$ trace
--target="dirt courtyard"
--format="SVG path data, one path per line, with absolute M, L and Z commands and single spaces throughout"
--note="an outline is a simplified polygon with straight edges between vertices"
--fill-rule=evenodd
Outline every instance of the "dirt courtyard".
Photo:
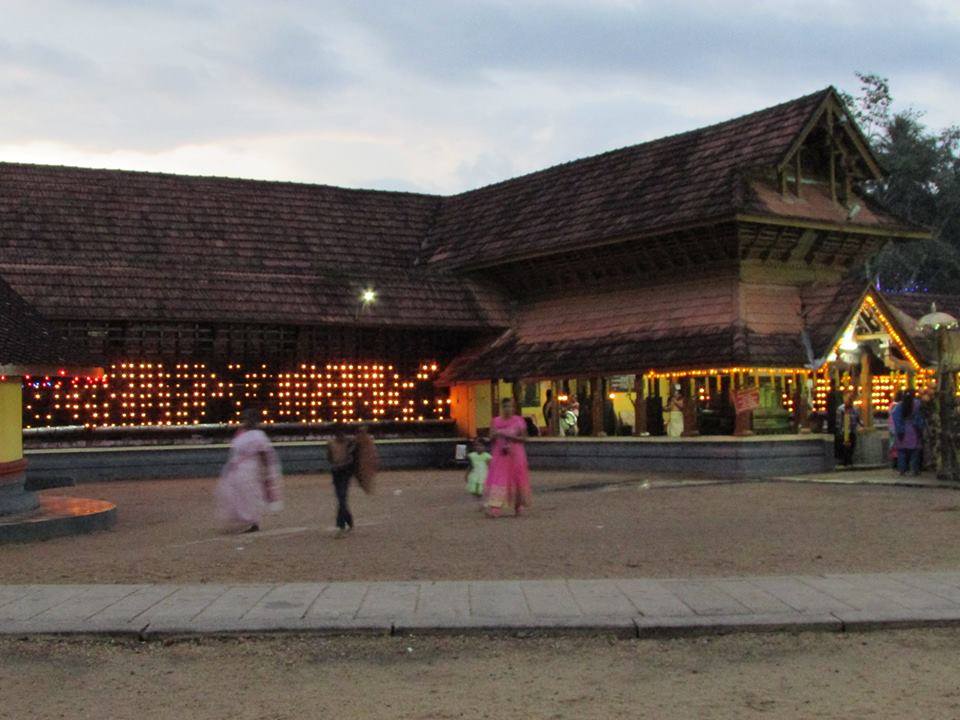
M 534 506 L 527 517 L 487 520 L 465 490 L 461 472 L 385 472 L 375 495 L 366 496 L 353 487 L 350 498 L 358 529 L 347 539 L 333 540 L 334 500 L 329 476 L 293 476 L 287 477 L 285 510 L 267 518 L 260 534 L 226 535 L 218 528 L 213 511 L 213 479 L 94 483 L 68 489 L 69 493 L 114 501 L 119 507 L 117 524 L 112 531 L 35 543 L 0 545 L 0 583 L 235 582 L 438 579 L 482 579 L 717 576 L 722 575 L 960 569 L 960 493 L 952 490 L 893 487 L 779 483 L 691 484 L 682 486 L 638 477 L 568 473 L 534 473 Z
M 593 638 L 354 638 L 290 637 L 186 640 L 169 644 L 128 641 L 34 638 L 0 640 L 0 718 L 70 718 L 240 720 L 312 718 L 584 718 L 732 718 L 773 717 L 783 720 L 818 718 L 952 718 L 960 715 L 956 652 L 960 629 L 855 634 L 743 635 L 716 638 L 646 641 Z

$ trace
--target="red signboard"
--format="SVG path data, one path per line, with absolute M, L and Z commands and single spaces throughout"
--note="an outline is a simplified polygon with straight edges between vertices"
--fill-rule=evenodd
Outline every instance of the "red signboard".
M 737 414 L 754 410 L 760 406 L 760 396 L 759 387 L 754 386 L 747 388 L 741 389 L 736 392 L 734 396 L 734 405 Z

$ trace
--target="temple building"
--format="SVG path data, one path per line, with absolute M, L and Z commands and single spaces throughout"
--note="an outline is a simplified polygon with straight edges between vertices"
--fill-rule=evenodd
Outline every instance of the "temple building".
M 452 418 L 462 434 L 483 431 L 499 398 L 510 393 L 537 425 L 549 425 L 541 410 L 547 394 L 579 407 L 583 433 L 663 433 L 663 403 L 677 390 L 687 400 L 685 433 L 792 432 L 826 414 L 830 394 L 852 388 L 868 408 L 885 408 L 896 388 L 929 382 L 931 360 L 915 330 L 916 312 L 927 299 L 886 295 L 871 286 L 862 264 L 886 244 L 928 237 L 929 233 L 878 208 L 862 190 L 884 172 L 834 88 L 828 89 L 713 126 L 597 155 L 453 196 L 341 189 L 326 186 L 0 163 L 0 278 L 107 371 L 103 378 L 25 378 L 25 424 L 32 427 L 231 423 L 245 406 L 257 406 L 267 422 L 416 422 Z M 734 409 L 739 393 L 756 397 L 745 427 Z

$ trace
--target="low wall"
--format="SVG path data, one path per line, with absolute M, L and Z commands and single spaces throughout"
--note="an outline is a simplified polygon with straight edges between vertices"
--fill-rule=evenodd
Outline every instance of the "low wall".
M 711 436 L 692 438 L 579 438 L 572 440 L 557 438 L 533 438 L 527 445 L 531 469 L 593 470 L 626 472 L 639 471 L 685 474 L 721 478 L 760 478 L 824 472 L 834 468 L 832 437 L 821 435 L 757 436 L 741 438 Z
M 569 470 L 670 473 L 723 478 L 759 478 L 822 472 L 832 469 L 834 465 L 832 439 L 821 435 L 769 436 L 744 438 L 716 437 L 672 439 L 664 438 L 534 438 L 526 445 L 532 470 Z M 28 463 L 28 475 L 40 478 L 70 478 L 79 483 L 113 480 L 161 479 L 217 476 L 227 457 L 228 445 L 184 446 L 161 447 L 58 449 L 35 450 L 25 453 Z M 445 439 L 385 440 L 377 442 L 383 469 L 443 468 L 452 466 L 456 444 L 466 440 Z M 328 472 L 324 442 L 276 443 L 286 474 Z
M 26 452 L 28 476 L 69 478 L 78 483 L 117 480 L 163 479 L 217 476 L 228 457 L 228 445 L 213 445 L 149 447 L 135 448 L 99 448 L 35 450 Z M 455 439 L 423 439 L 419 440 L 385 440 L 377 442 L 382 468 L 387 469 L 405 469 L 441 467 L 452 462 Z M 329 468 L 326 458 L 325 442 L 275 443 L 285 474 L 326 472 Z

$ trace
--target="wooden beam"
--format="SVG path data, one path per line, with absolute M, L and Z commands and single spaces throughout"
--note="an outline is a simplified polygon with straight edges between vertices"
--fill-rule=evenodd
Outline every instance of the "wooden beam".
M 769 225 L 785 225 L 798 228 L 844 232 L 853 235 L 875 236 L 890 239 L 931 239 L 931 233 L 926 231 L 895 230 L 888 228 L 871 228 L 863 226 L 849 226 L 837 223 L 821 222 L 752 214 L 739 214 L 735 217 L 739 223 L 757 223 Z
M 795 155 L 794 162 L 795 167 L 794 168 L 795 176 L 794 180 L 795 188 L 795 194 L 798 199 L 802 198 L 802 165 L 801 158 L 802 148 L 798 148 Z

